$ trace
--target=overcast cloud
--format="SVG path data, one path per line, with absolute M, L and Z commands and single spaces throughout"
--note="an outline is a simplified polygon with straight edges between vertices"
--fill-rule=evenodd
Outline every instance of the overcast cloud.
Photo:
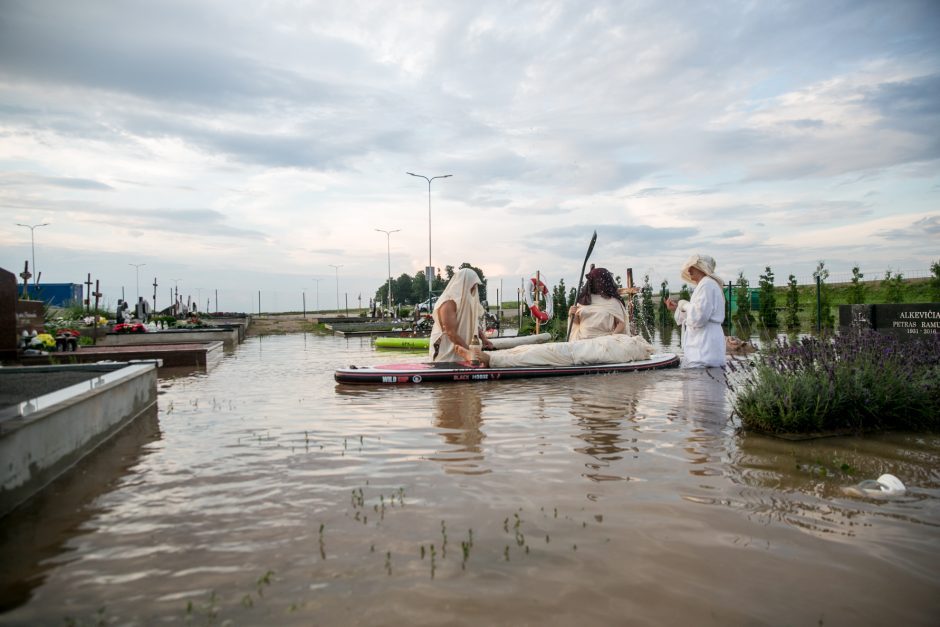
M 678 288 L 680 262 L 693 251 L 712 254 L 725 278 L 744 272 L 754 283 L 767 264 L 779 277 L 809 275 L 822 258 L 837 276 L 858 263 L 872 277 L 889 268 L 922 275 L 940 255 L 940 43 L 940 4 L 930 0 L 817 2 L 363 2 L 99 1 L 5 0 L 0 6 L 0 266 L 19 272 L 30 253 L 29 224 L 50 223 L 36 232 L 36 262 L 45 282 L 80 282 L 90 271 L 112 300 L 135 283 L 134 262 L 166 288 L 182 276 L 181 289 L 221 290 L 223 309 L 254 309 L 258 290 L 271 292 L 269 307 L 300 308 L 300 292 L 317 293 L 322 307 L 371 296 L 390 272 L 413 274 L 428 265 L 428 183 L 405 172 L 453 176 L 431 184 L 431 254 L 434 266 L 477 265 L 513 299 L 520 279 L 537 271 L 574 285 L 592 232 L 599 232 L 592 260 L 622 275 L 627 267 Z M 388 239 L 374 229 L 401 229 Z

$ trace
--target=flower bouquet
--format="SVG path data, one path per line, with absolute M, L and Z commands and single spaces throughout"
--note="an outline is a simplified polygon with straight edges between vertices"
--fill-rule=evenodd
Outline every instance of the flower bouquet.
M 29 344 L 30 348 L 42 350 L 49 350 L 55 348 L 56 344 L 55 340 L 52 335 L 45 333 L 41 333 L 32 338 Z
M 113 332 L 118 333 L 128 334 L 132 333 L 142 333 L 146 332 L 146 327 L 141 323 L 122 323 L 114 326 Z

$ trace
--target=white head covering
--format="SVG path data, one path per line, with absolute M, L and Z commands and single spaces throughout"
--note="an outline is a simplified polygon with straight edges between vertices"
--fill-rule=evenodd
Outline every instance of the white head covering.
M 436 302 L 433 312 L 434 325 L 430 337 L 431 352 L 433 356 L 434 345 L 443 335 L 443 329 L 439 315 L 439 309 L 446 301 L 455 301 L 458 326 L 456 331 L 467 343 L 473 335 L 477 333 L 480 320 L 485 312 L 479 297 L 479 293 L 471 294 L 471 288 L 482 283 L 476 272 L 469 268 L 462 268 L 455 273 Z M 448 348 L 450 344 L 448 340 L 445 347 L 443 342 L 441 346 L 442 351 Z
M 680 274 L 683 280 L 691 283 L 695 282 L 689 273 L 690 268 L 695 267 L 716 281 L 720 286 L 723 285 L 722 279 L 715 273 L 716 262 L 711 256 L 699 254 L 693 254 L 684 263 Z

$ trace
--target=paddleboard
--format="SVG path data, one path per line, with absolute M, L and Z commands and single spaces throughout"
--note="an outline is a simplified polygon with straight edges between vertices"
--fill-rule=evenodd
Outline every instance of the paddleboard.
M 419 349 L 428 349 L 429 345 L 429 337 L 377 337 L 374 342 L 375 347 L 380 348 L 396 348 Z
M 615 364 L 599 364 L 572 366 L 551 366 L 508 368 L 475 367 L 466 362 L 410 363 L 340 368 L 333 374 L 338 383 L 404 385 L 438 382 L 444 383 L 494 381 L 523 378 L 619 373 L 675 367 L 679 366 L 679 357 L 673 353 L 655 354 L 646 360 Z

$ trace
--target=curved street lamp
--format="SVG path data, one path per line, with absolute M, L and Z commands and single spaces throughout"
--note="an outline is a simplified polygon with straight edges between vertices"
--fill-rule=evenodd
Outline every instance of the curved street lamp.
M 140 303 L 139 288 L 139 267 L 147 265 L 143 263 L 141 264 L 137 264 L 129 263 L 128 265 L 135 267 L 136 281 L 136 293 L 137 299 L 134 303 Z
M 33 289 L 36 290 L 36 282 L 38 274 L 36 267 L 35 261 L 34 230 L 37 228 L 49 225 L 49 223 L 45 223 L 34 225 L 29 225 L 17 223 L 18 226 L 29 228 L 31 233 L 31 243 L 33 275 Z
M 387 249 L 388 271 L 388 286 L 387 297 L 389 313 L 392 309 L 392 300 L 391 293 L 392 287 L 390 265 L 390 237 L 391 233 L 397 232 L 401 229 L 389 230 L 379 229 L 375 228 L 376 231 L 385 233 L 387 236 Z
M 341 264 L 337 265 L 331 264 L 327 264 L 335 269 L 336 275 L 336 310 L 338 314 L 339 310 L 339 306 L 338 293 L 339 295 L 338 286 L 338 269 L 344 266 Z
M 433 275 L 432 277 L 431 244 L 431 183 L 434 179 L 451 177 L 452 174 L 435 176 L 429 178 L 426 176 L 409 172 L 405 172 L 409 175 L 425 179 L 428 183 L 428 202 L 429 224 L 429 258 L 427 274 L 429 293 L 428 291 L 429 306 L 431 297 Z

